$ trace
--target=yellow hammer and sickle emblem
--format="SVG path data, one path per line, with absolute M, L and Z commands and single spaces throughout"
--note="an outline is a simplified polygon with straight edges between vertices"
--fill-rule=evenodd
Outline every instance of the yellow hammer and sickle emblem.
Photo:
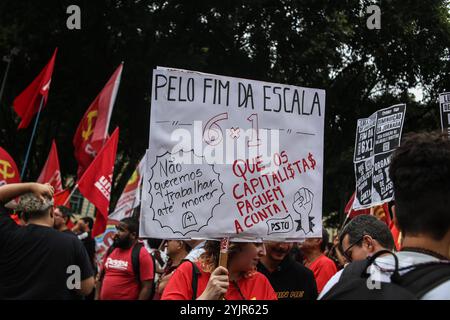
M 98 113 L 97 110 L 92 110 L 94 111 L 89 112 L 87 116 L 88 126 L 88 128 L 87 129 L 82 131 L 82 137 L 86 142 L 93 133 L 93 119 L 96 118 Z
M 4 180 L 15 177 L 15 172 L 13 168 L 12 172 L 8 172 L 8 168 L 12 168 L 11 164 L 8 161 L 4 160 L 0 160 L 0 173 L 3 177 Z
M 131 185 L 135 183 L 138 178 L 138 174 L 136 170 L 135 170 L 129 180 L 127 184 L 127 185 Z

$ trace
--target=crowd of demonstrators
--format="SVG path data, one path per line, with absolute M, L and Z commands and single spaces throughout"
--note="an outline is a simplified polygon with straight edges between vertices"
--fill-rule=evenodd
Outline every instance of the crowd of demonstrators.
M 222 299 L 229 300 L 277 300 L 277 295 L 266 277 L 255 269 L 261 258 L 265 253 L 265 248 L 263 243 L 235 242 L 230 243 L 228 254 L 227 267 L 218 266 L 220 250 L 220 241 L 206 241 L 204 248 L 205 252 L 200 256 L 197 262 L 186 261 L 177 268 L 166 286 L 162 296 L 162 300 L 218 300 Z
M 300 244 L 300 248 L 304 256 L 304 265 L 310 269 L 313 273 L 316 281 L 318 293 L 320 294 L 324 286 L 337 271 L 336 265 L 331 259 L 324 255 L 324 252 L 327 246 L 329 237 L 328 233 L 324 228 L 322 231 L 322 238 L 307 238 L 304 242 Z
M 133 218 L 123 218 L 117 226 L 117 232 L 114 237 L 113 245 L 109 248 L 105 255 L 102 266 L 97 276 L 96 291 L 96 299 L 101 300 L 149 300 L 152 296 L 154 288 L 154 282 L 155 272 L 153 260 L 148 252 L 141 243 L 138 242 L 138 234 L 139 224 L 137 219 Z
M 340 233 L 339 242 L 347 262 L 358 261 L 364 260 L 382 250 L 394 251 L 394 241 L 391 233 L 386 224 L 375 217 L 371 215 L 359 215 L 351 220 Z M 349 276 L 351 277 L 353 272 L 357 272 L 360 270 L 354 270 L 350 267 L 339 271 L 327 282 L 320 295 L 319 299 L 325 296 L 334 286 L 340 282 L 345 283 Z
M 405 299 L 450 299 L 450 189 L 450 141 L 447 136 L 439 133 L 409 134 L 392 156 L 389 174 L 394 186 L 395 202 L 370 209 L 370 213 L 352 217 L 330 244 L 328 232 L 324 228 L 322 237 L 305 239 L 303 243 L 275 242 L 231 242 L 226 267 L 219 266 L 220 242 L 200 239 L 180 240 L 164 240 L 148 239 L 142 244 L 138 234 L 139 222 L 135 217 L 122 219 L 118 225 L 112 246 L 107 250 L 96 278 L 96 290 L 93 290 L 95 270 L 95 242 L 91 234 L 94 222 L 92 218 L 82 217 L 71 230 L 67 225 L 72 214 L 71 209 L 61 206 L 54 208 L 52 197 L 54 192 L 52 186 L 35 183 L 10 184 L 0 187 L 0 299 L 85 299 L 94 294 L 98 300 L 222 300 L 274 300 Z M 69 268 L 78 266 L 81 281 L 80 286 L 68 286 Z M 14 221 L 8 208 L 19 212 Z
M 74 236 L 54 229 L 53 188 L 49 185 L 34 183 L 19 183 L 0 186 L 0 299 L 74 299 L 90 294 L 94 286 L 94 280 L 92 267 L 85 249 L 80 241 Z M 26 214 L 28 224 L 21 226 L 11 219 L 4 205 L 15 197 L 20 197 L 18 202 L 13 202 L 13 208 Z M 78 268 L 81 282 L 77 285 L 69 286 L 71 271 L 74 266 Z
M 258 271 L 266 276 L 277 294 L 278 300 L 315 300 L 318 294 L 313 272 L 296 261 L 290 254 L 294 244 L 286 242 L 265 242 L 266 255 L 262 257 L 257 267 Z
M 191 249 L 187 241 L 177 240 L 169 240 L 165 242 L 165 249 L 166 253 L 169 258 L 161 275 L 157 282 L 156 287 L 156 293 L 154 299 L 159 300 L 162 295 L 165 288 L 168 282 L 177 268 L 186 258 Z

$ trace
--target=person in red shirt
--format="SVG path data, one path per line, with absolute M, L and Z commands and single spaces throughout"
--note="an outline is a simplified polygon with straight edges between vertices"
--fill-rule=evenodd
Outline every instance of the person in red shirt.
M 113 248 L 111 252 L 105 255 L 102 268 L 99 273 L 97 285 L 96 299 L 103 300 L 148 300 L 152 293 L 154 274 L 154 268 L 153 261 L 148 252 L 142 245 L 138 244 L 138 221 L 133 218 L 123 218 L 117 227 L 117 233 L 114 237 Z M 135 274 L 132 258 L 133 246 L 139 246 L 139 276 Z
M 304 263 L 314 274 L 316 280 L 317 288 L 319 294 L 329 280 L 337 271 L 336 265 L 330 258 L 326 257 L 323 253 L 325 251 L 328 241 L 329 237 L 327 231 L 323 228 L 322 238 L 311 238 L 307 239 L 300 245 L 300 249 L 301 249 L 305 257 Z
M 176 240 L 167 240 L 165 244 L 166 251 L 169 259 L 163 273 L 159 279 L 156 286 L 156 292 L 154 300 L 160 300 L 163 292 L 168 282 L 177 268 L 183 261 L 191 250 L 191 248 L 187 242 L 188 241 Z
M 163 293 L 162 300 L 218 300 L 222 299 L 229 300 L 277 300 L 277 295 L 266 277 L 262 274 L 256 271 L 256 267 L 261 257 L 265 255 L 264 243 L 231 243 L 229 248 L 227 268 L 221 267 L 217 267 L 219 259 L 220 242 L 216 241 L 207 241 L 204 246 L 205 251 L 195 263 L 189 261 L 185 262 L 178 267 L 169 281 Z

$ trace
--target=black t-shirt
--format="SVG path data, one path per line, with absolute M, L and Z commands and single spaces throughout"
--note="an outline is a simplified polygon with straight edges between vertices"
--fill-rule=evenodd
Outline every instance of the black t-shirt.
M 2 204 L 0 204 L 0 299 L 77 299 L 76 292 L 67 288 L 74 285 L 74 279 L 79 278 L 81 281 L 93 276 L 93 271 L 87 254 L 82 242 L 72 235 L 58 231 L 50 227 L 35 225 L 19 226 L 10 218 Z
M 82 242 L 85 248 L 94 269 L 95 269 L 95 246 L 95 241 L 92 237 L 90 232 L 86 238 L 82 240 Z
M 92 237 L 90 232 L 88 236 L 88 237 L 82 240 L 82 242 L 84 245 L 90 258 L 93 259 L 95 256 L 95 241 Z
M 258 271 L 262 273 L 266 276 L 277 294 L 279 300 L 316 300 L 318 296 L 316 283 L 313 272 L 299 263 L 295 261 L 288 255 L 282 262 L 274 272 L 271 272 L 260 262 L 257 267 Z

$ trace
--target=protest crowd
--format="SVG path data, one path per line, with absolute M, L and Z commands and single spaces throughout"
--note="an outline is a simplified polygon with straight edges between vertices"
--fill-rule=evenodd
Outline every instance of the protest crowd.
M 135 192 L 124 213 L 109 212 L 109 200 L 119 129 L 108 135 L 108 120 L 123 65 L 120 65 L 98 97 L 87 111 L 74 140 L 79 170 L 77 182 L 73 190 L 62 189 L 59 167 L 53 164 L 51 155 L 37 182 L 24 182 L 3 176 L 0 186 L 0 299 L 133 300 L 337 300 L 357 299 L 378 300 L 402 299 L 450 300 L 450 141 L 447 134 L 436 132 L 407 133 L 392 150 L 384 179 L 391 182 L 393 195 L 385 201 L 364 202 L 358 185 L 345 210 L 346 218 L 336 234 L 330 234 L 320 220 L 322 212 L 309 213 L 322 208 L 320 204 L 306 209 L 305 199 L 313 200 L 313 187 L 292 190 L 293 205 L 285 207 L 286 213 L 294 211 L 300 215 L 297 230 L 290 228 L 294 238 L 278 236 L 278 226 L 290 226 L 291 216 L 272 221 L 273 231 L 265 236 L 240 237 L 240 233 L 258 227 L 264 231 L 265 210 L 253 215 L 255 202 L 237 202 L 240 216 L 248 215 L 249 219 L 235 220 L 235 236 L 227 231 L 228 238 L 219 232 L 217 237 L 190 236 L 201 231 L 194 226 L 201 223 L 211 229 L 218 213 L 208 201 L 218 188 L 184 205 L 193 211 L 180 212 L 182 231 L 169 233 L 165 239 L 159 232 L 152 238 L 152 230 L 169 230 L 162 220 L 149 222 L 143 214 L 150 212 L 156 217 L 176 213 L 176 207 L 161 206 L 164 188 L 168 199 L 174 203 L 177 196 L 170 198 L 168 190 L 182 180 L 197 179 L 208 171 L 195 168 L 192 173 L 168 180 L 142 191 L 142 197 Z M 245 190 L 246 196 L 255 194 L 258 187 L 264 189 L 270 181 L 273 193 L 265 192 L 259 201 L 286 199 L 285 191 L 274 183 L 300 184 L 304 176 L 315 174 L 322 163 L 320 154 L 314 151 L 292 166 L 266 180 L 248 179 L 242 171 L 233 190 Z M 56 52 L 39 78 L 14 101 L 14 108 L 22 119 L 21 126 L 27 126 L 47 98 L 48 90 L 41 91 L 43 85 L 49 84 Z M 70 198 L 75 188 L 96 206 L 95 218 L 85 217 L 76 218 L 70 205 Z M 320 93 L 311 94 L 311 115 L 322 118 L 325 111 Z M 115 230 L 108 248 L 99 253 L 95 238 L 102 237 L 108 225 Z M 385 154 L 376 148 L 370 155 L 355 151 L 355 167 L 371 157 L 377 159 Z M 158 70 L 155 79 L 155 94 L 171 79 L 164 74 L 172 71 Z M 216 171 L 212 170 L 209 183 L 195 184 L 198 192 L 206 190 L 217 183 Z M 160 174 L 168 176 L 171 169 L 163 166 L 163 154 L 155 155 L 150 147 L 146 153 L 160 161 Z M 90 137 L 85 134 L 86 123 L 90 124 L 92 110 L 97 113 L 97 125 Z M 395 121 L 405 113 L 402 106 L 384 112 L 394 112 Z M 279 154 L 280 163 L 288 165 L 287 152 Z M 139 184 L 150 180 L 141 177 L 133 190 L 140 190 Z M 1 148 L 0 157 L 14 163 Z M 145 229 L 152 223 L 160 223 L 159 229 Z M 151 139 L 158 135 L 152 121 Z M 150 204 L 145 200 L 151 192 L 154 201 Z M 321 179 L 312 181 L 321 191 Z M 241 200 L 245 195 L 234 193 L 235 200 Z M 291 144 L 291 150 L 301 149 L 300 145 Z M 51 179 L 56 170 L 60 180 Z M 170 86 L 164 97 L 171 98 Z M 359 128 L 367 127 L 368 117 Z M 139 166 L 150 167 L 145 161 Z M 29 94 L 34 90 L 40 91 L 35 95 Z M 85 153 L 91 147 L 94 153 Z
M 225 299 L 229 300 L 326 299 L 393 299 L 408 298 L 431 299 L 450 299 L 449 257 L 450 253 L 450 216 L 448 212 L 450 195 L 448 184 L 450 177 L 450 142 L 446 136 L 439 133 L 422 133 L 408 135 L 394 154 L 389 173 L 394 183 L 396 199 L 385 214 L 392 215 L 393 225 L 400 230 L 402 237 L 394 239 L 390 226 L 372 214 L 357 214 L 345 225 L 332 245 L 324 228 L 322 238 L 311 238 L 301 242 L 232 242 L 229 247 L 227 267 L 219 266 L 220 242 L 211 240 L 161 240 L 151 249 L 147 240 L 139 238 L 139 221 L 132 217 L 123 218 L 117 225 L 113 243 L 105 255 L 98 271 L 94 261 L 95 250 L 90 234 L 94 222 L 88 218 L 79 219 L 70 230 L 67 225 L 71 209 L 53 204 L 54 189 L 50 184 L 28 183 L 13 183 L 0 187 L 1 214 L 0 219 L 0 298 L 6 299 L 87 299 L 112 300 L 116 299 L 209 300 Z M 81 286 L 72 290 L 67 287 L 66 267 L 72 265 L 80 266 Z M 378 290 L 371 290 L 366 286 L 369 277 L 390 285 Z M 20 212 L 18 224 L 11 218 L 6 206 Z M 10 206 L 6 203 L 15 198 L 19 199 Z

